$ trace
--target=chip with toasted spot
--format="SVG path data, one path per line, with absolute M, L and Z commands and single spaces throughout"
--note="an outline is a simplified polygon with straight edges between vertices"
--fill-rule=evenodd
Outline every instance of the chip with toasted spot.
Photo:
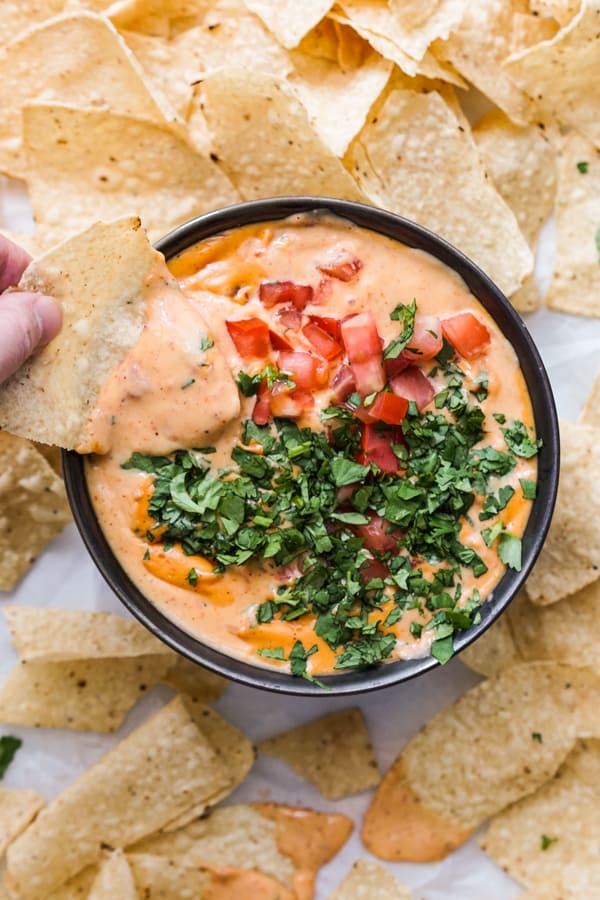
M 75 660 L 64 662 L 40 662 L 18 663 L 0 686 L 0 722 L 33 727 L 64 728 L 83 731 L 112 732 L 118 728 L 135 702 L 162 679 L 171 664 L 168 656 L 161 655 L 132 658 Z
M 303 0 L 302 4 L 294 0 L 244 0 L 247 7 L 261 19 L 284 47 L 291 48 L 297 46 L 305 35 L 326 15 L 333 5 L 334 0 Z
M 175 226 L 197 215 L 236 202 L 239 196 L 219 167 L 208 155 L 200 152 L 171 126 L 129 116 L 117 115 L 107 110 L 74 108 L 64 105 L 36 102 L 23 107 L 23 130 L 27 161 L 27 177 L 36 221 L 55 232 L 57 237 L 86 227 L 99 218 L 109 218 L 134 212 L 139 215 L 152 240 L 162 236 Z
M 182 656 L 178 655 L 174 664 L 165 677 L 164 682 L 178 692 L 189 695 L 192 700 L 202 704 L 212 703 L 219 698 L 226 688 L 229 682 L 225 679 L 196 664 Z
M 25 900 L 45 900 L 53 890 L 88 866 L 100 860 L 103 846 L 124 847 L 158 830 L 167 822 L 184 812 L 192 799 L 202 791 L 209 797 L 220 791 L 230 780 L 222 764 L 187 712 L 182 701 L 176 698 L 133 732 L 47 806 L 32 825 L 9 846 L 5 879 L 10 889 Z
M 552 17 L 563 26 L 569 23 L 575 14 L 581 7 L 581 0 L 530 0 L 530 6 L 533 13 L 542 16 Z
M 566 137 L 559 153 L 556 213 L 556 252 L 553 271 L 545 302 L 550 308 L 572 314 L 600 317 L 600 219 L 598 213 L 598 198 L 600 194 L 600 152 L 586 137 L 573 133 Z
M 25 171 L 22 152 L 21 131 L 21 109 L 26 102 L 40 97 L 81 106 L 100 107 L 124 114 L 135 114 L 153 121 L 165 122 L 170 112 L 161 106 L 143 78 L 142 69 L 113 26 L 103 17 L 85 11 L 56 18 L 37 26 L 0 50 L 0 105 L 3 111 L 0 123 L 0 170 L 15 177 L 24 177 Z
M 2 857 L 8 846 L 27 827 L 44 805 L 44 800 L 36 791 L 25 789 L 8 789 L 0 786 L 0 857 Z
M 251 73 L 247 70 L 223 68 L 207 75 L 202 81 L 201 90 L 204 111 L 219 160 L 244 199 L 294 194 L 322 195 L 354 200 L 365 200 L 364 196 L 334 153 L 325 146 L 313 130 L 303 105 L 283 83 L 260 72 Z
M 559 29 L 558 23 L 553 18 L 545 18 L 538 15 L 518 12 L 514 14 L 512 24 L 510 54 L 515 53 L 543 41 L 552 39 Z
M 354 864 L 344 879 L 330 896 L 329 900 L 412 900 L 413 895 L 409 888 L 400 883 L 389 871 L 382 866 L 370 860 L 358 859 Z
M 372 202 L 405 216 L 439 233 L 473 259 L 507 293 L 513 293 L 532 270 L 533 257 L 520 231 L 515 217 L 488 179 L 471 135 L 438 92 L 422 93 L 410 90 L 392 90 L 378 111 L 370 117 L 349 150 L 349 164 L 359 183 Z
M 540 890 L 543 896 L 567 898 L 590 898 L 595 896 L 600 882 L 600 818 L 598 811 L 600 800 L 600 740 L 580 741 L 556 775 L 534 793 L 524 798 L 495 817 L 480 842 L 483 848 L 511 877 L 530 888 Z
M 0 430 L 0 591 L 8 591 L 12 589 L 51 540 L 72 520 L 62 481 L 49 464 L 30 442 Z
M 170 666 L 177 666 L 179 658 L 168 648 L 137 622 L 108 612 L 81 610 L 66 610 L 20 606 L 4 606 L 3 611 L 10 630 L 12 643 L 22 661 L 37 661 L 42 662 L 131 657 L 163 654 L 171 659 Z
M 74 448 L 82 437 L 87 419 L 93 409 L 103 381 L 136 342 L 143 326 L 144 308 L 143 283 L 150 273 L 157 257 L 140 225 L 139 218 L 129 217 L 109 224 L 98 223 L 30 264 L 23 275 L 20 285 L 25 289 L 43 291 L 54 296 L 63 308 L 63 327 L 58 337 L 36 354 L 0 388 L 0 425 L 24 436 L 68 448 Z
M 495 675 L 512 665 L 522 661 L 521 657 L 515 645 L 513 636 L 509 621 L 508 612 L 505 612 L 484 634 L 480 636 L 460 654 L 461 661 L 475 672 L 489 677 Z
M 546 662 L 517 664 L 471 689 L 455 703 L 438 713 L 405 747 L 382 782 L 367 813 L 362 836 L 366 847 L 380 858 L 401 861 L 431 861 L 443 858 L 466 840 L 485 819 L 535 790 L 553 776 L 579 737 L 596 736 L 599 732 L 600 675 L 588 669 Z M 543 743 L 532 739 L 532 733 L 544 734 Z
M 600 520 L 600 429 L 589 425 L 562 422 L 560 431 L 561 441 L 560 479 L 555 510 L 549 531 L 535 566 L 526 583 L 526 591 L 531 601 L 541 605 L 554 603 L 574 593 L 597 579 L 600 574 L 600 530 L 589 525 Z
M 201 898 L 212 881 L 212 874 L 205 869 L 194 867 L 185 861 L 171 859 L 167 857 L 137 852 L 127 856 L 137 891 L 137 895 L 149 900 L 180 900 L 180 898 Z
M 285 732 L 262 742 L 258 749 L 266 754 L 281 759 L 303 777 L 312 783 L 327 799 L 334 800 L 376 786 L 381 779 L 362 712 L 357 708 L 338 711 Z M 343 762 L 339 757 L 343 751 Z
M 138 895 L 131 870 L 124 854 L 119 848 L 108 854 L 101 864 L 88 896 L 87 900 L 126 900 L 138 900 Z

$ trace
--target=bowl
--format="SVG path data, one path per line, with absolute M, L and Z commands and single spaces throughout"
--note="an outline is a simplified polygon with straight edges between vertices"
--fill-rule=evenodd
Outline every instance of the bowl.
M 444 239 L 421 226 L 389 212 L 355 202 L 308 196 L 298 196 L 250 201 L 208 213 L 183 224 L 158 241 L 155 247 L 169 259 L 199 241 L 228 229 L 314 211 L 328 212 L 365 228 L 429 253 L 460 275 L 474 295 L 494 319 L 515 350 L 531 398 L 537 434 L 544 442 L 538 460 L 538 491 L 523 537 L 522 571 L 507 570 L 481 608 L 481 622 L 455 637 L 455 652 L 459 653 L 487 630 L 507 606 L 524 583 L 540 551 L 550 524 L 558 486 L 559 456 L 558 421 L 550 383 L 538 351 L 525 324 L 500 290 L 481 269 Z M 212 648 L 186 632 L 162 613 L 129 579 L 111 549 L 99 525 L 87 488 L 83 458 L 75 452 L 63 452 L 63 466 L 67 493 L 77 527 L 94 562 L 109 585 L 127 609 L 159 639 L 190 660 L 218 674 L 252 687 L 288 694 L 324 696 L 323 688 L 284 672 L 255 666 Z M 440 664 L 432 657 L 388 662 L 378 666 L 320 678 L 328 689 L 326 695 L 354 694 L 391 686 L 423 674 Z

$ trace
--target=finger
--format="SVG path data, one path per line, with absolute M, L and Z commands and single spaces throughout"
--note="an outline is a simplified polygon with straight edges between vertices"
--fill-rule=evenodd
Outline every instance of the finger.
M 31 260 L 30 256 L 25 250 L 14 243 L 4 236 L 0 234 L 0 292 L 9 287 L 17 285 L 23 272 Z
M 0 383 L 13 374 L 36 349 L 51 340 L 59 332 L 62 322 L 62 312 L 59 305 L 51 298 L 44 295 L 25 292 L 11 292 L 0 296 Z

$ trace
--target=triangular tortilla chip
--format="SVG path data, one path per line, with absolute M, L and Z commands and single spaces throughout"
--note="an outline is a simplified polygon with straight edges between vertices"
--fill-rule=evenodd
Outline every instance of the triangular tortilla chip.
M 34 791 L 25 789 L 9 789 L 0 787 L 0 858 L 2 857 L 8 846 L 27 827 L 44 805 L 44 799 Z
M 196 664 L 182 656 L 178 655 L 173 667 L 169 670 L 163 682 L 178 692 L 189 695 L 192 700 L 200 704 L 207 704 L 216 701 L 221 695 L 229 684 L 227 680 Z
M 131 870 L 125 856 L 122 851 L 117 849 L 109 854 L 102 863 L 86 900 L 125 900 L 138 900 L 138 895 Z
M 328 900 L 412 900 L 413 896 L 412 892 L 395 878 L 389 870 L 370 860 L 358 859 Z
M 600 369 L 597 374 L 591 390 L 587 398 L 583 409 L 579 421 L 585 424 L 592 425 L 596 427 L 600 427 Z
M 300 3 L 296 0 L 244 0 L 247 8 L 260 17 L 265 24 L 274 34 L 284 47 L 292 48 L 298 45 L 302 39 L 327 13 L 333 5 L 334 0 L 304 0 Z
M 485 633 L 477 638 L 473 643 L 460 653 L 460 660 L 472 670 L 487 677 L 495 675 L 514 664 L 523 661 L 515 645 L 514 640 L 507 613 L 506 611 Z

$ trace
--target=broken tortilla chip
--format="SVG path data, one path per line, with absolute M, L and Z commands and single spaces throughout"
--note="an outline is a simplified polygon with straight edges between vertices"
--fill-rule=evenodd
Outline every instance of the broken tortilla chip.
M 211 747 L 188 714 L 182 701 L 176 698 L 133 732 L 47 806 L 32 825 L 9 847 L 5 879 L 9 888 L 24 900 L 46 900 L 50 892 L 91 864 L 100 860 L 103 844 L 118 848 L 130 844 L 159 829 L 167 822 L 186 810 L 192 797 L 203 791 L 207 799 L 223 789 L 230 779 Z
M 561 422 L 561 454 L 560 479 L 555 510 L 548 534 L 533 570 L 526 583 L 526 591 L 531 601 L 541 605 L 548 605 L 574 593 L 598 578 L 600 574 L 600 530 L 589 525 L 600 520 L 600 429 L 587 425 Z
M 520 231 L 515 217 L 488 179 L 472 137 L 438 92 L 423 93 L 407 90 L 393 90 L 378 111 L 371 116 L 349 151 L 349 166 L 371 202 L 407 217 L 440 234 L 470 257 L 508 294 L 516 290 L 532 269 L 533 257 Z
M 8 591 L 12 589 L 47 545 L 72 520 L 62 481 L 43 457 L 30 442 L 0 430 L 0 591 Z
M 260 751 L 283 760 L 302 777 L 310 781 L 328 799 L 333 800 L 375 787 L 381 779 L 362 712 L 356 708 L 336 712 L 295 728 L 262 742 L 259 746 Z M 339 759 L 343 752 L 343 764 Z
M 400 883 L 389 871 L 382 866 L 370 860 L 358 859 L 334 892 L 330 895 L 329 900 L 412 900 L 413 895 L 409 888 Z
M 600 317 L 600 219 L 598 213 L 598 198 L 600 194 L 600 151 L 581 135 L 571 134 L 564 141 L 559 154 L 556 214 L 556 253 L 554 261 L 554 268 L 545 301 L 550 308 L 572 314 Z
M 138 895 L 131 870 L 125 856 L 121 850 L 117 849 L 106 856 L 99 869 L 88 896 L 87 900 L 126 900 L 138 900 Z
M 3 856 L 9 844 L 27 827 L 44 805 L 44 799 L 34 791 L 25 789 L 8 789 L 0 786 L 0 857 Z
M 600 817 L 597 812 L 600 799 L 600 740 L 581 741 L 567 758 L 555 777 L 532 794 L 505 810 L 493 819 L 487 832 L 480 842 L 483 848 L 508 875 L 531 889 L 539 889 L 544 895 L 572 900 L 594 896 L 600 880 Z
M 362 836 L 366 847 L 378 857 L 389 860 L 423 862 L 441 859 L 463 843 L 484 820 L 537 788 L 554 775 L 578 738 L 599 734 L 600 675 L 587 669 L 546 662 L 516 665 L 474 687 L 453 704 L 440 712 L 407 744 L 383 780 L 366 815 Z M 531 733 L 542 733 L 543 743 L 531 739 Z
M 131 217 L 108 224 L 98 223 L 30 264 L 23 275 L 20 286 L 29 290 L 41 290 L 56 297 L 63 309 L 63 327 L 58 337 L 36 354 L 0 388 L 0 425 L 18 434 L 71 449 L 79 443 L 103 381 L 137 341 L 143 325 L 144 307 L 143 285 L 158 257 L 150 245 L 137 217 Z
M 515 645 L 507 610 L 490 627 L 469 646 L 460 653 L 460 660 L 472 670 L 487 677 L 495 675 L 515 664 L 523 661 Z
M 161 681 L 171 663 L 169 657 L 161 655 L 132 658 L 77 660 L 65 662 L 42 662 L 18 663 L 0 686 L 0 722 L 33 727 L 64 728 L 83 731 L 112 732 L 118 728 L 131 708 L 139 698 Z
M 219 160 L 244 199 L 295 194 L 322 195 L 354 200 L 366 199 L 338 159 L 322 142 L 312 129 L 305 108 L 285 84 L 260 72 L 223 68 L 206 76 L 202 82 L 201 91 L 204 111 Z
M 263 20 L 269 30 L 273 33 L 283 46 L 289 49 L 297 46 L 305 35 L 326 15 L 333 5 L 334 0 L 303 0 L 302 4 L 294 0 L 244 0 L 246 7 Z

